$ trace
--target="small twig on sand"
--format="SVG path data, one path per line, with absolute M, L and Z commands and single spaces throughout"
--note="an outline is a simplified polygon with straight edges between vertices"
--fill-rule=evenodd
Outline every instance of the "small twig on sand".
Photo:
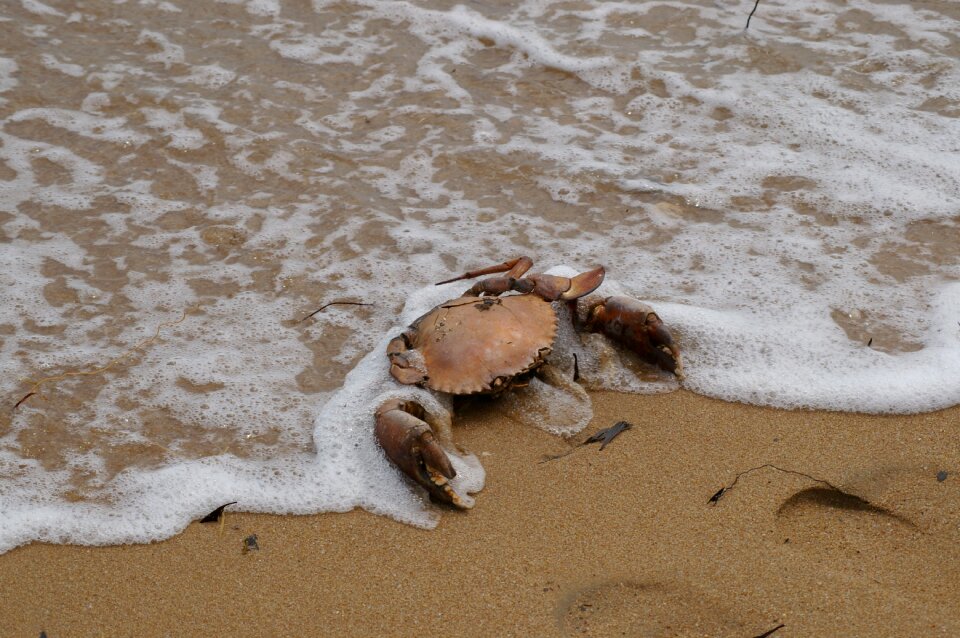
M 296 322 L 299 323 L 311 318 L 328 307 L 335 305 L 346 305 L 367 306 L 371 306 L 374 304 L 369 303 L 346 301 L 334 301 L 325 304 Z
M 803 472 L 781 468 L 775 465 L 767 463 L 744 471 L 736 475 L 732 483 L 718 490 L 708 501 L 709 504 L 715 505 L 725 493 L 733 489 L 741 477 L 760 469 L 769 468 L 785 473 L 797 475 L 825 485 L 831 489 L 841 494 L 847 494 L 847 493 L 826 480 L 817 478 Z
M 749 28 L 750 21 L 752 17 L 756 11 L 758 7 L 759 3 L 760 0 L 756 0 L 754 6 L 752 10 L 748 16 L 746 23 L 745 30 Z

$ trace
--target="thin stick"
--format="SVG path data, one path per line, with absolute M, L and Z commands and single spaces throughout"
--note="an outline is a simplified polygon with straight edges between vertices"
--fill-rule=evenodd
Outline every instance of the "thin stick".
M 771 468 L 781 472 L 801 476 L 811 480 L 815 482 L 823 484 L 835 491 L 842 494 L 847 493 L 828 481 L 810 475 L 799 471 L 781 468 L 773 464 L 768 463 L 754 467 L 737 474 L 735 478 L 731 484 L 722 488 L 709 499 L 708 503 L 715 505 L 724 494 L 734 488 L 741 477 L 758 470 L 766 468 Z
M 106 372 L 118 364 L 134 352 L 150 344 L 158 339 L 163 328 L 176 325 L 185 320 L 188 311 L 197 306 L 192 306 L 182 311 L 181 317 L 175 321 L 161 323 L 157 327 L 153 336 L 143 340 L 127 350 L 101 367 L 85 371 L 72 371 L 53 376 L 43 378 L 38 380 L 26 379 L 32 386 L 29 392 L 14 405 L 13 410 L 15 410 L 31 396 L 39 394 L 39 390 L 42 385 L 49 382 L 62 380 L 74 376 L 92 376 Z
M 29 398 L 38 393 L 35 391 L 31 391 L 18 401 L 13 408 L 13 410 L 15 410 L 23 403 Z
M 371 306 L 375 304 L 368 303 L 345 301 L 334 301 L 326 304 L 299 320 L 297 324 L 311 318 L 329 306 L 339 305 Z
M 745 30 L 749 28 L 750 21 L 752 17 L 756 11 L 758 7 L 759 3 L 760 0 L 756 0 L 754 6 L 752 10 L 748 16 L 746 23 Z
M 563 453 L 555 455 L 544 455 L 544 458 L 537 463 L 542 464 L 550 461 L 559 459 L 569 455 L 578 450 L 584 443 L 581 443 L 574 446 L 567 451 Z

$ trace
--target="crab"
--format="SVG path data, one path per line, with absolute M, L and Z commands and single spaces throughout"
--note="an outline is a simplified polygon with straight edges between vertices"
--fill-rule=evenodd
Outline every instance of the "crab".
M 535 374 L 556 381 L 557 373 L 547 364 L 559 324 L 553 302 L 565 302 L 574 305 L 599 287 L 606 273 L 602 265 L 570 278 L 546 274 L 526 274 L 533 264 L 529 257 L 519 257 L 497 265 L 468 272 L 436 285 L 489 275 L 497 275 L 479 280 L 459 298 L 451 299 L 431 309 L 388 343 L 387 350 L 391 374 L 400 384 L 412 384 L 450 395 L 499 394 L 527 384 Z M 443 447 L 451 444 L 450 422 L 431 418 L 419 402 L 394 398 L 384 402 L 376 409 L 374 436 L 390 461 L 401 471 L 424 488 L 434 500 L 467 510 L 473 501 L 462 497 L 449 483 L 456 473 Z M 577 330 L 602 333 L 645 360 L 683 379 L 681 355 L 667 328 L 650 306 L 626 296 L 585 298 L 581 313 L 573 312 Z

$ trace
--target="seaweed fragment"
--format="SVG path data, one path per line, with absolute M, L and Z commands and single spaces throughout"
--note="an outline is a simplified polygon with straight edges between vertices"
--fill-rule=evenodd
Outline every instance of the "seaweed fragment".
M 611 441 L 625 431 L 632 428 L 632 424 L 625 421 L 619 421 L 612 426 L 597 432 L 585 440 L 582 444 L 588 444 L 597 442 L 601 442 L 600 450 L 602 451 Z
M 777 626 L 755 637 L 756 638 L 769 638 L 772 634 L 785 626 L 786 625 L 782 623 Z
M 578 444 L 563 453 L 555 455 L 544 455 L 543 459 L 539 462 L 540 464 L 561 458 L 571 454 L 583 446 L 592 443 L 601 442 L 600 450 L 602 451 L 611 441 L 625 431 L 633 427 L 631 423 L 624 421 L 619 421 L 612 426 L 597 432 Z
M 198 522 L 203 523 L 212 523 L 219 522 L 223 515 L 225 508 L 238 502 L 235 501 L 221 505 L 205 516 Z
M 709 499 L 708 503 L 712 504 L 716 504 L 717 501 L 721 498 L 728 488 L 722 487 Z

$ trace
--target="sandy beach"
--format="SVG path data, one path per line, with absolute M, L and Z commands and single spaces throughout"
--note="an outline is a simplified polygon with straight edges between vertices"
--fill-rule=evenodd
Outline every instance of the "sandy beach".
M 7 636 L 134 636 L 218 635 L 671 636 L 759 636 L 781 625 L 773 636 L 960 636 L 960 441 L 955 434 L 960 408 L 928 414 L 890 417 L 778 410 L 726 403 L 682 391 L 658 396 L 594 394 L 595 418 L 589 429 L 572 442 L 502 419 L 493 404 L 468 407 L 457 425 L 458 442 L 483 458 L 489 483 L 470 513 L 446 511 L 437 530 L 422 530 L 359 511 L 297 517 L 227 513 L 222 525 L 195 523 L 169 541 L 143 546 L 93 547 L 29 545 L 0 556 L 0 625 Z M 598 445 L 583 445 L 564 457 L 543 461 L 621 418 L 635 424 L 601 452 Z M 244 538 L 256 533 L 259 550 L 244 552 Z M 711 504 L 711 496 L 737 482 Z

